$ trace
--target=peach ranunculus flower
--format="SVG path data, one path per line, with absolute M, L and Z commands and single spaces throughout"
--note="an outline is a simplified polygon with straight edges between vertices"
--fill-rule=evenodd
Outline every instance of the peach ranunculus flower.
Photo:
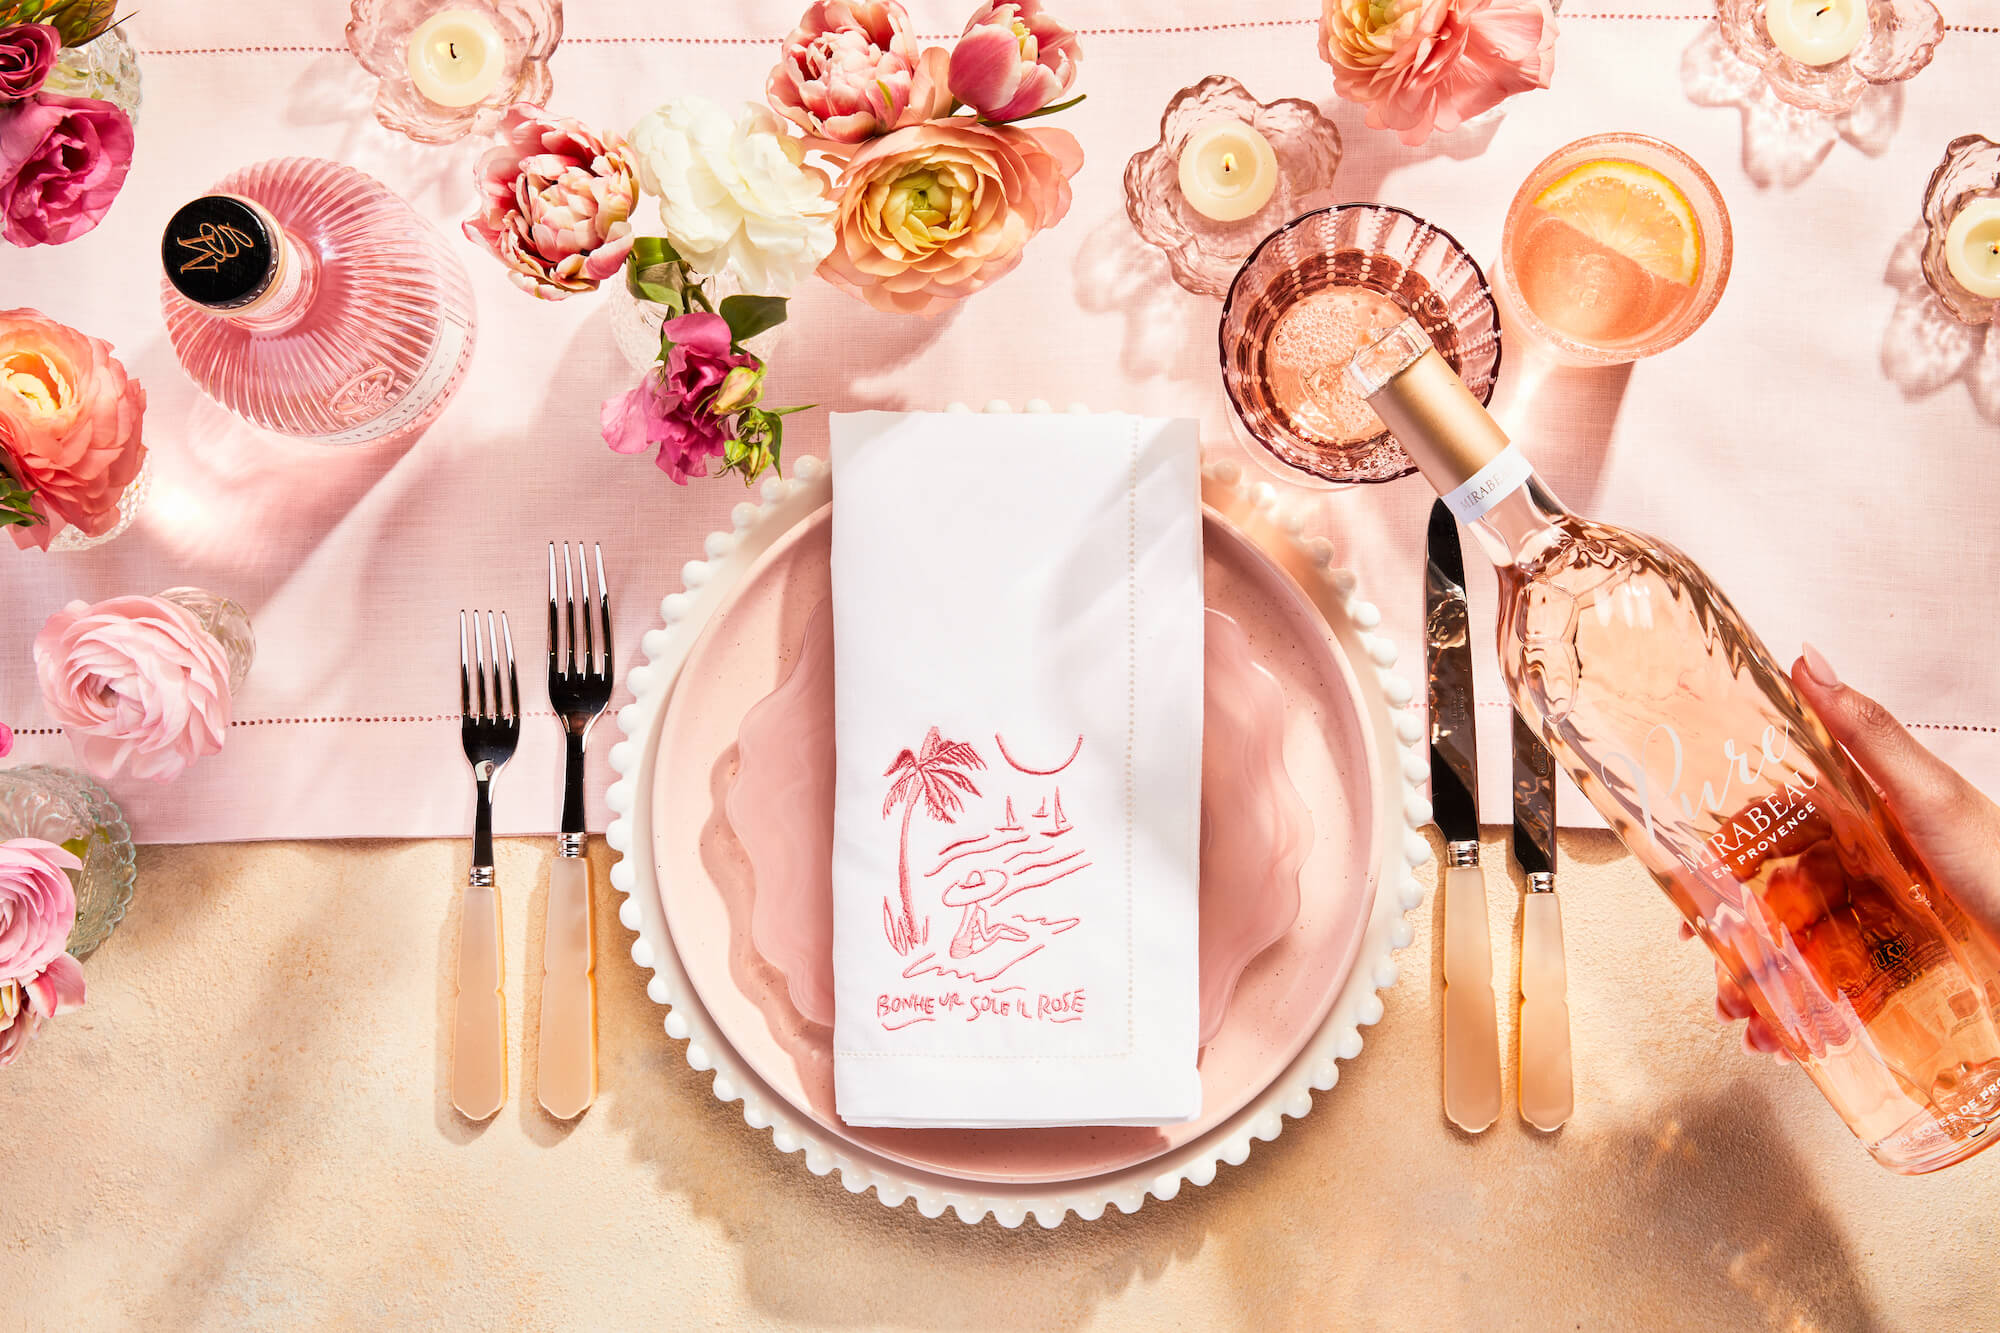
M 146 394 L 104 343 L 24 307 L 0 312 L 0 473 L 31 495 L 40 523 L 10 528 L 16 547 L 46 547 L 55 533 L 72 524 L 91 536 L 103 535 L 118 523 L 118 498 L 138 473 L 146 453 L 140 434 Z
M 1036 233 L 1062 219 L 1070 205 L 1069 179 L 1082 166 L 1083 152 L 1074 137 L 1061 130 L 979 125 L 969 122 L 912 125 L 867 143 L 846 165 L 841 175 L 836 245 L 821 267 L 822 276 L 885 312 L 927 314 L 986 287 L 1018 265 L 1025 245 Z
M 198 758 L 221 751 L 232 712 L 230 666 L 224 647 L 189 609 L 158 597 L 124 595 L 93 605 L 75 601 L 51 617 L 34 639 L 34 657 L 43 701 L 68 734 L 84 766 L 102 779 L 125 775 L 158 781 L 173 780 Z
M 1319 53 L 1333 69 L 1336 92 L 1343 98 L 1366 107 L 1368 126 L 1395 130 L 1406 145 L 1422 144 L 1434 130 L 1448 132 L 1514 94 L 1548 86 L 1558 25 L 1545 0 L 1323 0 Z

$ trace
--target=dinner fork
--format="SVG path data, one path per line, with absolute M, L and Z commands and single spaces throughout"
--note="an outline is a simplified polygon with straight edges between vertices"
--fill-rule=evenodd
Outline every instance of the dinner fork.
M 476 807 L 473 851 L 461 925 L 454 1035 L 453 1104 L 471 1120 L 487 1120 L 505 1104 L 507 1073 L 500 906 L 494 887 L 491 783 L 515 752 L 520 732 L 520 709 L 511 630 L 502 612 L 496 637 L 493 612 L 486 612 L 482 636 L 479 611 L 471 613 L 468 645 L 468 616 L 460 611 L 462 744 L 476 783 Z M 503 641 L 505 672 L 501 673 Z
M 568 542 L 562 549 L 562 581 L 558 589 L 555 543 L 549 545 L 549 618 L 548 693 L 565 735 L 565 777 L 557 857 L 552 866 L 547 899 L 538 1064 L 538 1101 L 558 1119 L 572 1119 L 590 1106 L 597 1091 L 592 884 L 585 852 L 584 759 L 589 732 L 610 701 L 614 677 L 611 619 L 600 545 L 593 548 L 596 576 L 596 603 L 593 607 L 590 563 L 579 541 L 573 566 Z M 580 580 L 582 608 L 580 640 L 577 587 Z

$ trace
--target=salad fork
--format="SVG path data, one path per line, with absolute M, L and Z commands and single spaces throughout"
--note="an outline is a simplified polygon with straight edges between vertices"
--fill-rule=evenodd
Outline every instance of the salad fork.
M 569 543 L 563 543 L 561 585 L 558 589 L 555 544 L 549 546 L 549 618 L 548 693 L 565 735 L 565 779 L 557 857 L 552 865 L 547 899 L 538 1064 L 538 1100 L 553 1117 L 571 1120 L 593 1103 L 597 1091 L 592 883 L 585 852 L 584 761 L 588 733 L 609 702 L 615 677 L 609 604 L 600 545 L 593 548 L 597 578 L 593 607 L 590 564 L 579 541 L 573 567 Z M 583 585 L 579 640 L 577 582 Z
M 520 731 L 520 709 L 511 630 L 502 612 L 496 636 L 493 613 L 487 612 L 482 636 L 479 611 L 471 613 L 469 646 L 467 613 L 460 611 L 462 743 L 477 786 L 474 843 L 461 925 L 454 1030 L 453 1103 L 471 1120 L 486 1120 L 505 1105 L 507 1073 L 500 906 L 494 887 L 491 783 L 515 753 Z M 504 679 L 500 668 L 504 640 Z

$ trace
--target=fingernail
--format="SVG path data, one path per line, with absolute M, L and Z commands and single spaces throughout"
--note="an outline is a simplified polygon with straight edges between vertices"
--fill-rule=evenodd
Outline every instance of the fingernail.
M 1822 654 L 1810 643 L 1802 643 L 1801 653 L 1808 675 L 1819 684 L 1829 689 L 1839 687 L 1840 681 L 1834 669 Z

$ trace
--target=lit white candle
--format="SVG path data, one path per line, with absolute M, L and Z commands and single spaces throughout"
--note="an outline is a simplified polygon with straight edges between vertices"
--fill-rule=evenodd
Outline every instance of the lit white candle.
M 1201 125 L 1191 134 L 1178 159 L 1180 188 L 1191 206 L 1203 215 L 1217 221 L 1238 221 L 1254 215 L 1268 203 L 1278 184 L 1278 164 L 1271 142 L 1249 125 L 1237 120 L 1218 120 Z
M 1850 56 L 1866 39 L 1869 29 L 1869 0 L 1767 0 L 1764 9 L 1765 26 L 1774 44 L 1788 56 L 1804 64 L 1817 67 L 1833 65 Z
M 415 88 L 427 101 L 446 107 L 472 106 L 484 100 L 496 90 L 504 76 L 507 53 L 505 42 L 490 16 L 474 9 L 447 9 L 432 16 L 414 31 L 408 45 L 408 67 Z
M 1975 296 L 2000 301 L 2000 196 L 1971 199 L 1955 214 L 1947 230 L 1944 255 L 1948 270 L 1956 281 Z

